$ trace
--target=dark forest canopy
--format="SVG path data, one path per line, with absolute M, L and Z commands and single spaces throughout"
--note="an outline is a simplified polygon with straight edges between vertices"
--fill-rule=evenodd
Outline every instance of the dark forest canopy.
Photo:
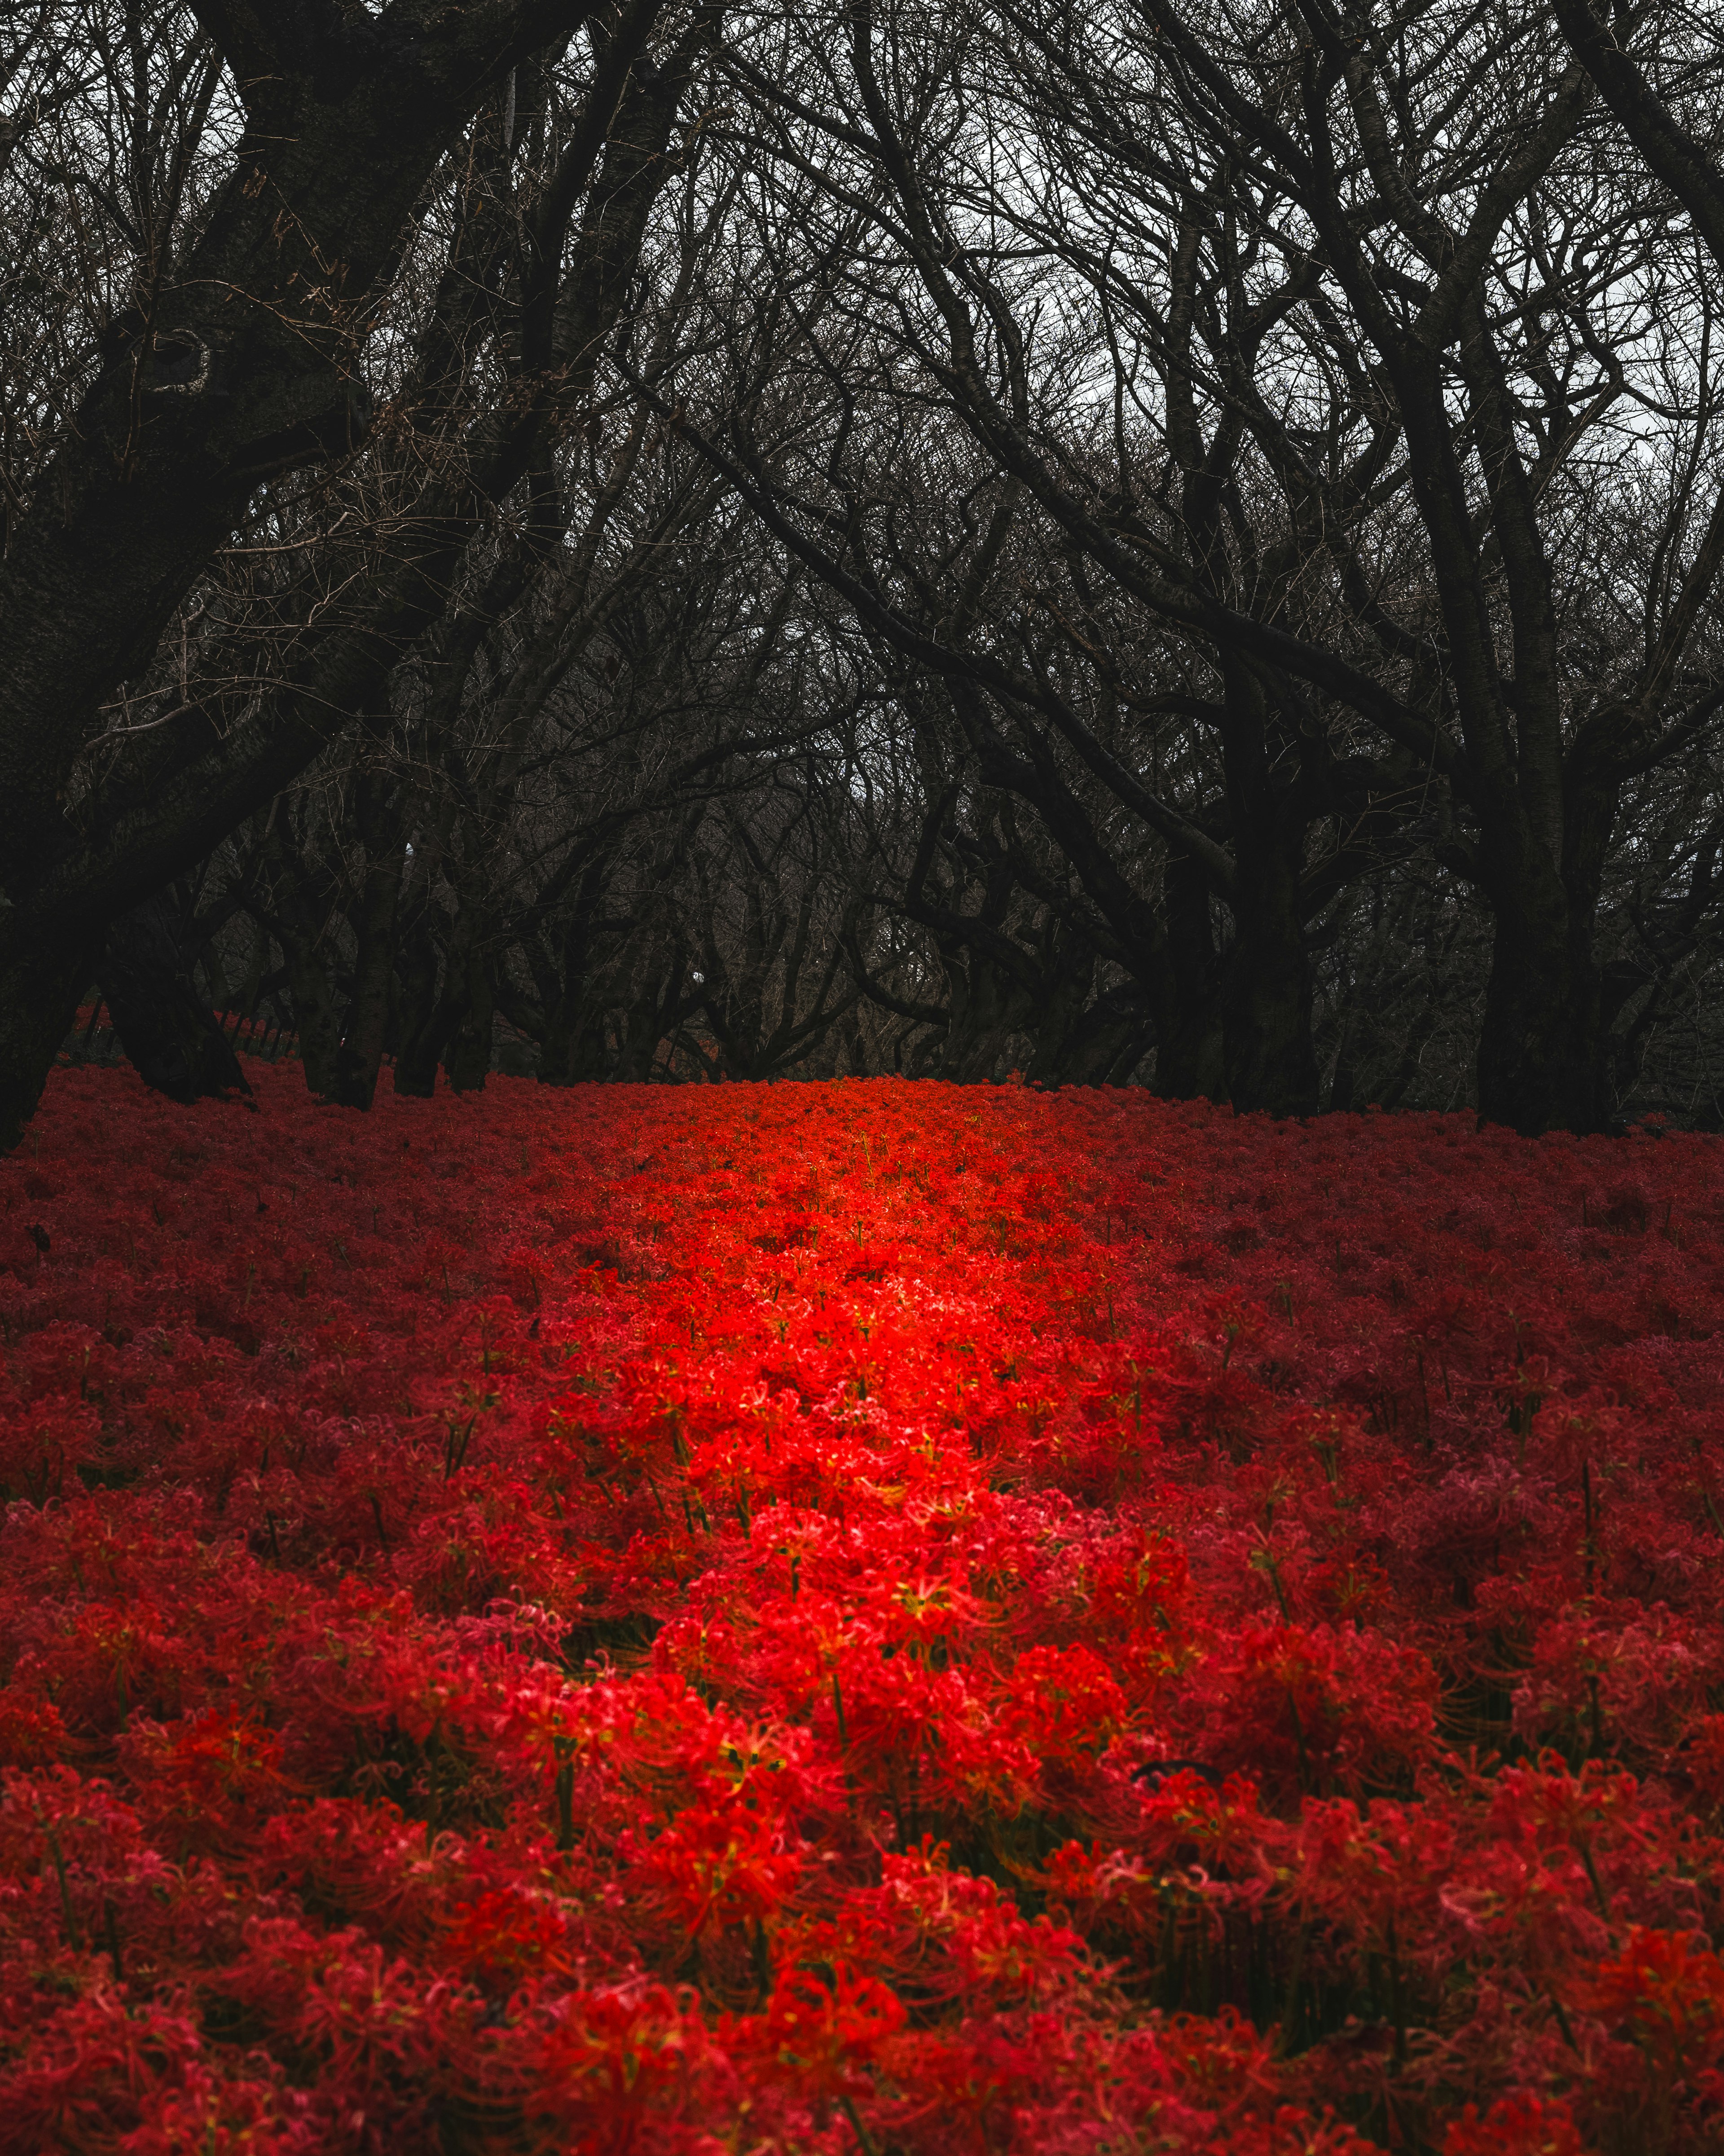
M 1718 305 L 1724 289 L 1724 26 L 1709 7 L 1466 0 L 928 0 L 746 10 L 667 0 L 37 2 L 0 24 L 0 1145 L 14 1142 L 92 983 L 154 1082 L 192 1093 L 233 1076 L 208 1007 L 262 1009 L 295 1031 L 315 1091 L 366 1107 L 387 1062 L 398 1090 L 481 1086 L 505 1038 L 542 1080 L 878 1072 L 1126 1082 L 1274 1111 L 1463 1103 L 1522 1130 L 1607 1128 L 1644 1111 L 1724 1122 L 1724 527 Z

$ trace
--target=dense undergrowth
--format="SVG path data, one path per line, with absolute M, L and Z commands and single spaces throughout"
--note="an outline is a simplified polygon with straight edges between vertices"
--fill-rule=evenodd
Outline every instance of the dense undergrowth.
M 1125 1094 L 879 1085 L 543 1091 L 521 1081 L 358 1116 L 312 1104 L 296 1075 L 253 1067 L 260 1107 L 175 1108 L 121 1073 L 61 1072 L 22 1152 L 0 1164 L 0 2150 L 631 2152 L 1446 2151 L 1448 2156 L 1708 2151 L 1724 2125 L 1724 1969 L 1716 1953 L 1724 1825 L 1724 1178 L 1715 1140 L 1521 1141 L 1456 1119 L 1368 1117 L 1278 1126 Z

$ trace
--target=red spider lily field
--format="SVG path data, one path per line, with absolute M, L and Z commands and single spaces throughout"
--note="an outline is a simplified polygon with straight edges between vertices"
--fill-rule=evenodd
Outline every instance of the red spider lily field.
M 1279 1124 L 1130 1093 L 879 1083 L 546 1090 L 521 1081 L 357 1115 L 312 1102 L 297 1071 L 253 1066 L 258 1106 L 173 1106 L 125 1073 L 64 1070 L 0 1181 L 0 2149 L 187 2156 L 398 2151 L 976 2156 L 1045 2151 L 1515 2156 L 1711 2151 L 1724 2144 L 1724 1177 L 1715 1139 L 1523 1140 L 1454 1118 L 1373 1116 Z

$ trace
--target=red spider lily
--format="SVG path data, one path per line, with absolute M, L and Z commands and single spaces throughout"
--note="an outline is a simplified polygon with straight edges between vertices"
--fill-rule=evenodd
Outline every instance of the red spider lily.
M 295 2147 L 291 2133 L 270 2131 L 280 2112 L 270 2087 L 217 2082 L 204 2063 L 200 2035 L 189 2016 L 156 2007 L 129 2010 L 114 1994 L 100 1989 L 69 2006 L 37 2033 L 26 2061 L 0 2071 L 0 2149 L 8 2156 L 35 2156 L 55 2149 L 152 2153 L 174 2148 L 176 2133 L 195 2121 L 202 2138 L 177 2145 L 237 2151 L 249 2146 L 271 2150 Z
M 1133 1095 L 900 1086 L 538 1090 L 502 1080 L 480 1101 L 383 1101 L 362 1122 L 260 1075 L 256 1117 L 175 1108 L 117 1074 L 64 1072 L 0 1194 L 0 2146 L 160 2152 L 383 2149 L 1053 2156 L 1152 2140 L 1174 2156 L 1414 2147 L 1457 2156 L 1705 2155 L 1720 2117 L 1724 1479 L 1724 1186 L 1709 1139 L 1526 1142 L 1443 1117 L 1278 1125 Z
M 1660 2089 L 1686 2082 L 1715 2101 L 1724 2097 L 1724 1963 L 1694 1933 L 1648 1929 L 1632 1926 L 1622 1951 L 1598 1965 L 1589 1980 L 1577 1988 L 1577 2002 L 1638 2053 L 1648 2085 Z
M 553 1897 L 512 1885 L 485 1889 L 455 1907 L 440 1938 L 439 1950 L 446 1968 L 490 1990 L 511 1993 L 526 1978 L 570 1973 L 574 1966 L 569 1922 Z
M 786 1823 L 769 1804 L 752 1792 L 741 1797 L 711 1795 L 688 1809 L 643 1844 L 629 1836 L 623 1848 L 623 1862 L 640 1892 L 666 1904 L 675 1922 L 692 1938 L 712 1925 L 757 1924 L 776 1915 L 799 1881 L 803 1867 L 800 1851 L 786 1844 Z
M 800 2096 L 818 2099 L 866 2093 L 870 2087 L 871 2069 L 906 2020 L 906 2008 L 890 1988 L 841 1963 L 825 1976 L 795 1968 L 781 1972 L 762 2014 L 731 2025 L 725 2031 L 739 2057 L 755 2060 L 763 2073 L 788 2085 Z
M 1499 2099 L 1482 2117 L 1475 2105 L 1467 2104 L 1460 2118 L 1449 2124 L 1442 2146 L 1442 2156 L 1587 2156 L 1580 2133 L 1566 2104 L 1533 2096 L 1516 2095 Z
M 559 2002 L 547 2025 L 523 2047 L 516 2067 L 524 2092 L 521 2105 L 529 2122 L 546 2131 L 546 2147 L 577 2148 L 599 2156 L 715 2146 L 687 2126 L 689 2112 L 725 2087 L 728 2066 L 690 2001 L 680 1999 L 662 1985 L 634 1983 L 603 1989 L 572 1991 Z

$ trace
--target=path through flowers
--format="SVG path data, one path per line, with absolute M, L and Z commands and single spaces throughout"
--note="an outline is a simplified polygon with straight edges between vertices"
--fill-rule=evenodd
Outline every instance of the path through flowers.
M 257 1070 L 261 1109 L 173 1107 L 121 1074 L 61 1072 L 23 1149 L 0 1168 L 0 2151 L 312 2152 L 921 2153 L 1444 2150 L 1446 2156 L 1715 2150 L 1724 2123 L 1724 1967 L 1714 1950 L 1724 1858 L 1724 1178 L 1713 1140 L 1521 1141 L 1454 1119 L 1365 1117 L 1277 1126 L 1126 1094 L 862 1085 L 545 1091 L 520 1081 L 357 1116 L 311 1104 L 296 1072 Z

